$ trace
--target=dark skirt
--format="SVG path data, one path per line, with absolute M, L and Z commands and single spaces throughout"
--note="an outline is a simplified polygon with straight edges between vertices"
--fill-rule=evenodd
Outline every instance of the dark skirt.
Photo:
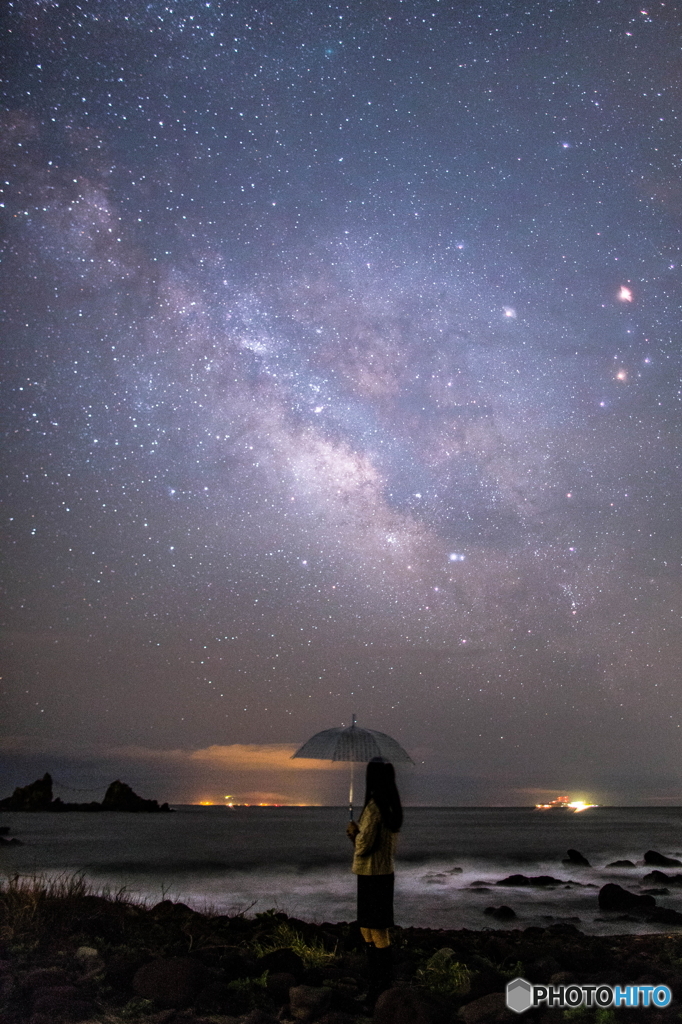
M 357 875 L 357 922 L 360 927 L 375 929 L 382 929 L 394 926 L 393 911 L 394 873 L 383 875 Z

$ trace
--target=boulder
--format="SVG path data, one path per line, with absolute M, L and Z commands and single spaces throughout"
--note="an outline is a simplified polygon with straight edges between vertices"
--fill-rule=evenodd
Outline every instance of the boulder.
M 676 886 L 682 885 L 682 873 L 678 873 L 674 875 L 667 875 L 663 872 L 654 869 L 643 877 L 643 881 L 646 881 Z
M 328 988 L 305 985 L 293 986 L 289 991 L 289 1000 L 290 1014 L 293 1018 L 304 1022 L 313 1021 L 320 1017 L 329 1006 L 332 991 Z
M 86 946 L 82 946 L 77 948 L 74 954 L 74 958 L 86 967 L 94 966 L 99 959 L 99 951 L 92 947 Z
M 506 1007 L 505 995 L 500 992 L 494 992 L 483 996 L 461 1007 L 459 1014 L 465 1024 L 503 1024 L 508 1021 L 516 1020 L 518 1016 Z
M 193 1003 L 197 1010 L 215 1014 L 231 1013 L 238 1008 L 238 1002 L 235 998 L 235 991 L 226 981 L 214 980 L 200 990 Z
M 239 1024 L 278 1024 L 277 1018 L 261 1008 L 256 1008 L 252 1010 L 245 1016 L 241 1018 Z
M 498 886 L 523 887 L 528 886 L 544 886 L 565 884 L 566 882 L 546 875 L 538 876 L 527 876 L 520 874 L 515 874 L 494 883 Z
M 151 961 L 149 954 L 137 952 L 118 952 L 106 961 L 105 976 L 106 983 L 116 990 L 127 992 L 131 990 L 134 978 L 139 969 Z
M 682 923 L 682 913 L 669 908 L 661 908 L 657 907 L 647 915 L 647 919 L 652 922 L 667 924 L 678 924 Z
M 182 1008 L 188 1006 L 203 986 L 206 978 L 206 971 L 202 964 L 190 957 L 159 958 L 141 967 L 135 974 L 132 987 L 136 995 L 153 1001 L 163 1008 Z
M 647 913 L 656 907 L 655 897 L 648 895 L 637 895 L 613 883 L 608 883 L 600 889 L 598 899 L 600 909 L 608 911 L 635 911 Z
M 277 971 L 268 974 L 266 986 L 268 994 L 277 1006 L 281 1006 L 288 1002 L 289 996 L 289 990 L 297 984 L 297 978 L 292 974 L 285 971 Z
M 682 861 L 672 858 L 667 857 L 654 850 L 649 850 L 644 855 L 644 861 L 645 865 L 651 865 L 661 867 L 682 866 Z
M 626 868 L 634 868 L 636 865 L 631 861 L 626 859 L 624 860 L 617 860 L 606 865 L 607 867 Z
M 373 1020 L 374 1024 L 444 1024 L 452 1019 L 450 1014 L 446 1015 L 436 1003 L 430 997 L 413 989 L 404 987 L 395 987 L 386 990 L 379 995 L 376 1003 Z
M 566 865 L 589 867 L 591 866 L 589 861 L 578 851 L 574 849 L 568 849 L 566 858 L 561 862 Z
M 57 967 L 47 967 L 45 968 L 37 968 L 29 971 L 25 976 L 23 980 L 23 987 L 29 991 L 35 991 L 44 988 L 50 988 L 67 985 L 69 984 L 69 975 L 63 968 Z
M 483 912 L 485 915 L 493 917 L 498 920 L 510 920 L 516 918 L 516 914 L 513 909 L 506 905 L 502 905 L 498 907 L 486 907 Z
M 290 984 L 294 985 L 302 978 L 305 971 L 305 966 L 300 956 L 290 948 L 281 948 L 270 951 L 257 959 L 257 969 L 260 974 L 267 970 L 271 973 L 280 973 L 284 972 L 293 975 L 295 980 Z

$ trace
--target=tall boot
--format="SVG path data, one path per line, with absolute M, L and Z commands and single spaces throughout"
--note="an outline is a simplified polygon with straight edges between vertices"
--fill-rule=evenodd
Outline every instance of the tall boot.
M 375 947 L 372 954 L 368 954 L 368 964 L 370 971 L 369 986 L 365 1004 L 367 1009 L 372 1013 L 380 993 L 393 986 L 393 953 L 391 945 L 384 947 Z
M 377 973 L 379 978 L 380 992 L 392 987 L 394 979 L 394 966 L 392 945 L 384 947 L 377 947 L 375 959 Z

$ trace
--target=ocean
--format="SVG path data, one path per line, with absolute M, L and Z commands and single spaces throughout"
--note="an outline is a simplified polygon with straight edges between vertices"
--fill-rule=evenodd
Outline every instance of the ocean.
M 0 847 L 0 875 L 83 873 L 99 891 L 125 889 L 136 898 L 153 903 L 165 898 L 183 902 L 198 910 L 251 916 L 272 908 L 308 921 L 353 921 L 355 880 L 350 872 L 351 846 L 345 834 L 347 813 L 343 808 L 299 807 L 241 808 L 178 806 L 173 814 L 73 813 L 55 814 L 3 813 L 0 820 L 23 845 Z M 677 931 L 676 925 L 651 925 L 600 912 L 596 893 L 609 880 L 638 893 L 657 885 L 642 880 L 650 869 L 642 864 L 643 853 L 651 849 L 682 860 L 682 808 L 592 808 L 577 814 L 521 808 L 407 808 L 396 868 L 396 922 L 401 925 L 451 929 L 518 928 L 568 921 L 590 934 Z M 560 881 L 550 888 L 497 887 L 496 882 L 514 873 L 552 876 Z M 682 911 L 682 889 L 669 888 L 669 894 L 656 896 L 657 905 Z M 485 907 L 511 906 L 517 917 L 502 923 L 484 914 Z M 590 861 L 591 868 L 562 864 L 569 848 L 576 849 Z M 607 868 L 609 861 L 633 860 L 635 868 Z

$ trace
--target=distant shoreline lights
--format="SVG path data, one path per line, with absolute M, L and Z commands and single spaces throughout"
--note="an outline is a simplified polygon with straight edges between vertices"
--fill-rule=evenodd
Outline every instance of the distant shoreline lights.
M 535 809 L 543 811 L 554 810 L 564 811 L 574 813 L 578 813 L 591 808 L 599 806 L 600 805 L 585 802 L 581 800 L 570 801 L 569 796 L 560 796 L 547 803 L 535 805 Z

